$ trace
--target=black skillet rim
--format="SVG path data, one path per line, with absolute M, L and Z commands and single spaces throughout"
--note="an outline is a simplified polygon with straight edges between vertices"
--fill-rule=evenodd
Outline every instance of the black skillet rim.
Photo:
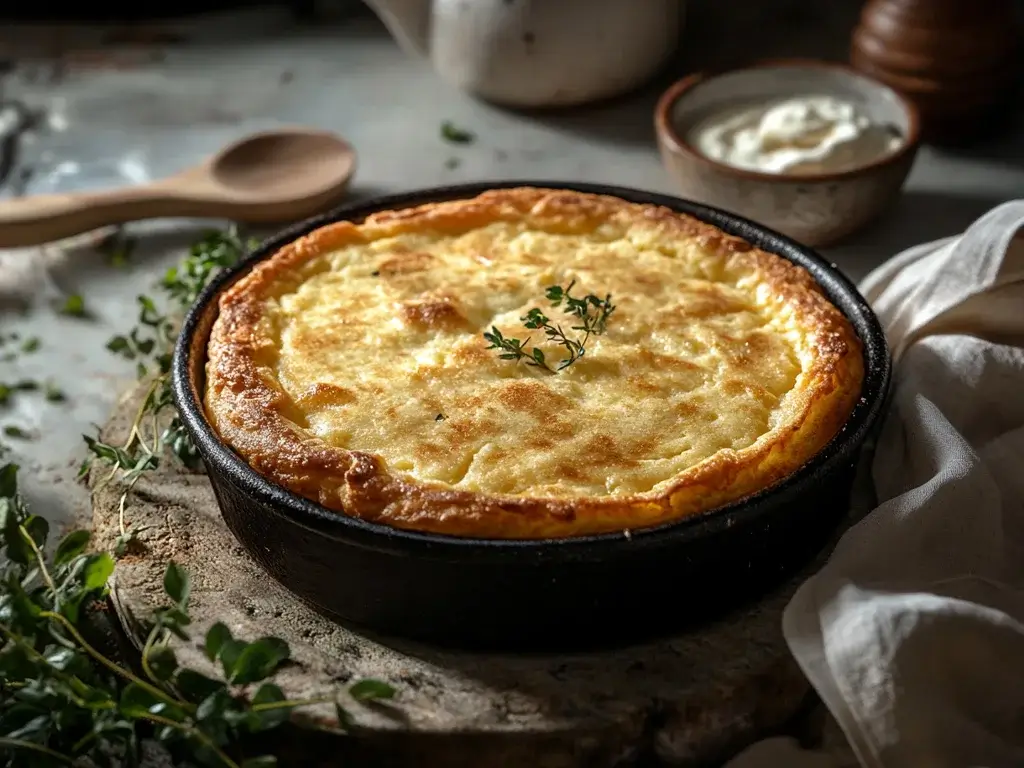
M 771 495 L 799 496 L 802 487 L 833 474 L 851 461 L 883 415 L 891 382 L 891 357 L 880 322 L 854 284 L 843 273 L 811 249 L 750 220 L 722 210 L 667 195 L 605 184 L 551 181 L 515 180 L 450 185 L 376 197 L 348 204 L 292 225 L 264 241 L 236 265 L 220 273 L 202 292 L 184 319 L 172 361 L 172 385 L 175 404 L 186 427 L 211 464 L 206 471 L 226 474 L 239 489 L 292 522 L 325 536 L 369 549 L 407 555 L 460 560 L 574 559 L 591 560 L 609 554 L 626 544 L 633 550 L 711 536 L 761 513 L 761 500 Z M 377 211 L 476 196 L 489 189 L 533 187 L 615 196 L 632 202 L 659 205 L 690 215 L 808 269 L 830 299 L 852 323 L 862 342 L 866 368 L 861 397 L 841 431 L 801 469 L 774 485 L 748 497 L 684 519 L 625 533 L 618 532 L 569 538 L 512 540 L 468 538 L 398 529 L 335 512 L 287 490 L 259 474 L 215 435 L 189 378 L 191 343 L 211 302 L 232 283 L 288 243 L 320 227 L 342 220 L 358 220 Z

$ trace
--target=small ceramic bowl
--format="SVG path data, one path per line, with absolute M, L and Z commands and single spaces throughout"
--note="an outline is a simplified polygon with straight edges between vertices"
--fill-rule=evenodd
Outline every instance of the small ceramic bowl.
M 841 64 L 810 61 L 767 62 L 714 75 L 696 74 L 677 82 L 664 93 L 655 110 L 655 125 L 662 158 L 684 197 L 730 211 L 768 226 L 808 246 L 831 245 L 862 227 L 894 203 L 913 164 L 919 143 L 919 120 L 915 105 L 892 89 Z M 873 122 L 895 127 L 904 141 L 894 152 L 854 168 L 837 172 L 791 175 L 740 169 L 712 159 L 698 151 L 688 138 L 695 126 L 717 112 L 799 95 L 830 95 L 854 102 Z

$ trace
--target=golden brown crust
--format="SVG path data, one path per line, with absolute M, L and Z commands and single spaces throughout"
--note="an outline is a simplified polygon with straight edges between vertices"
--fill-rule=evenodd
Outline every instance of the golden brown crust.
M 342 513 L 404 529 L 483 538 L 557 538 L 648 527 L 717 507 L 764 489 L 796 471 L 819 451 L 845 423 L 860 393 L 863 375 L 861 345 L 849 323 L 825 297 L 807 271 L 693 218 L 661 207 L 631 204 L 616 198 L 557 190 L 522 188 L 490 191 L 475 198 L 374 214 L 360 224 L 341 222 L 317 230 L 287 246 L 255 268 L 220 297 L 220 312 L 208 345 L 206 409 L 214 428 L 255 470 L 292 491 Z M 602 227 L 641 229 L 657 241 L 694 241 L 709 258 L 697 265 L 711 281 L 726 263 L 755 273 L 809 333 L 813 358 L 803 367 L 802 392 L 783 423 L 773 427 L 767 438 L 739 450 L 723 450 L 680 473 L 655 492 L 566 498 L 481 493 L 414 481 L 388 470 L 378 455 L 334 446 L 310 433 L 301 400 L 311 398 L 344 405 L 353 397 L 346 388 L 318 383 L 296 399 L 287 393 L 275 374 L 273 338 L 261 329 L 266 294 L 296 288 L 323 266 L 314 258 L 349 245 L 372 243 L 383 238 L 426 231 L 444 234 L 464 233 L 497 222 L 523 223 L 533 229 L 562 234 L 588 234 Z M 457 297 L 437 296 L 399 308 L 406 323 L 428 332 L 472 325 L 460 310 Z M 556 430 L 561 396 L 538 388 L 535 380 L 526 378 L 506 384 L 500 395 L 503 407 L 533 412 L 533 417 L 550 420 Z M 393 254 L 378 268 L 399 276 L 431 269 L 431 254 L 414 252 Z M 617 456 L 614 441 L 599 441 L 584 447 L 608 466 L 629 456 Z M 707 294 L 705 305 L 695 300 L 690 317 L 723 310 L 721 295 Z M 686 365 L 676 358 L 657 361 L 657 351 L 649 350 L 650 365 Z M 623 377 L 640 392 L 650 383 L 641 375 Z M 467 357 L 491 356 L 481 345 L 458 352 Z M 735 355 L 758 355 L 755 343 Z M 563 471 L 570 477 L 575 469 L 568 464 Z

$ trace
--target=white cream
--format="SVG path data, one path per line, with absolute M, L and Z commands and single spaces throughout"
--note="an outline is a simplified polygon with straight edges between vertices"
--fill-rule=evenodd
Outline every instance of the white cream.
M 809 95 L 744 107 L 715 115 L 693 128 L 690 140 L 700 152 L 709 158 L 737 168 L 763 172 L 794 175 L 843 171 L 867 164 L 896 150 L 904 140 L 891 127 L 876 124 L 853 103 L 829 96 Z

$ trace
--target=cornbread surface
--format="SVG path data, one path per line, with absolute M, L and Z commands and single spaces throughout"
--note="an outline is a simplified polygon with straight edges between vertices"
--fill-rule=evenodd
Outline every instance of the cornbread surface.
M 215 429 L 254 469 L 294 492 L 348 515 L 411 530 L 487 538 L 564 537 L 646 527 L 704 511 L 764 489 L 806 464 L 844 424 L 860 394 L 863 373 L 860 343 L 850 325 L 803 269 L 706 224 L 666 209 L 569 191 L 524 188 L 491 191 L 476 198 L 379 213 L 358 224 L 343 222 L 323 227 L 278 251 L 223 293 L 208 347 L 206 410 Z M 523 327 L 521 317 L 536 306 L 565 328 L 577 324 L 544 299 L 545 288 L 574 281 L 574 296 L 611 294 L 616 307 L 604 334 L 589 338 L 584 358 L 556 374 L 498 357 L 481 335 L 492 327 L 540 346 L 551 363 L 563 359 L 562 349 Z

